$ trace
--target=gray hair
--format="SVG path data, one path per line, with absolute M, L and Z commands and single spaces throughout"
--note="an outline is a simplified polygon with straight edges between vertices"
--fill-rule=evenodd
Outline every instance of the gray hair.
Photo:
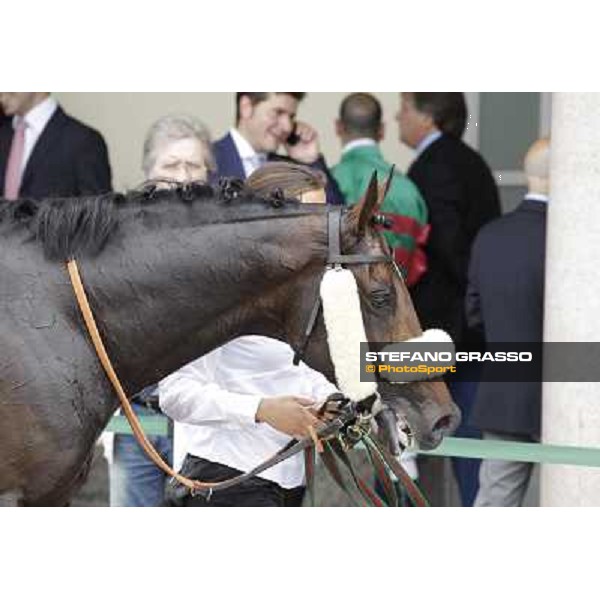
M 212 150 L 211 135 L 206 125 L 196 117 L 182 114 L 162 117 L 151 126 L 146 137 L 143 148 L 142 168 L 147 178 L 155 163 L 157 150 L 163 143 L 185 139 L 197 139 L 205 149 L 208 160 L 208 170 L 213 173 L 216 169 L 216 165 Z

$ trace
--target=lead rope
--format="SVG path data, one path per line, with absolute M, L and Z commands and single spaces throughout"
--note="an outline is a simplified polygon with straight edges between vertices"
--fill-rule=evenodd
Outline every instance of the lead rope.
M 136 439 L 144 451 L 156 466 L 169 476 L 189 490 L 194 495 L 202 492 L 207 493 L 209 498 L 214 492 L 226 489 L 242 483 L 314 444 L 317 451 L 322 451 L 322 446 L 319 433 L 313 429 L 310 437 L 289 444 L 270 459 L 249 473 L 239 476 L 227 481 L 211 483 L 192 480 L 183 476 L 170 467 L 162 458 L 148 439 L 135 412 L 121 384 L 106 350 L 94 318 L 81 278 L 76 260 L 67 261 L 67 268 L 77 301 L 96 352 L 102 366 L 117 395 L 125 415 Z M 329 429 L 325 425 L 323 432 Z
M 194 492 L 210 490 L 215 486 L 189 479 L 180 475 L 165 462 L 149 441 L 131 404 L 123 388 L 107 353 L 90 306 L 81 278 L 76 260 L 71 260 L 67 263 L 67 267 L 73 288 L 84 320 L 100 362 L 118 397 L 122 408 L 136 438 L 145 452 L 158 468 L 187 488 Z
M 383 462 L 394 476 L 395 476 L 400 484 L 404 489 L 415 506 L 420 508 L 429 507 L 429 503 L 417 485 L 406 472 L 398 460 L 387 450 L 385 446 L 381 444 L 370 435 L 365 435 L 363 440 L 373 451 L 377 453 Z

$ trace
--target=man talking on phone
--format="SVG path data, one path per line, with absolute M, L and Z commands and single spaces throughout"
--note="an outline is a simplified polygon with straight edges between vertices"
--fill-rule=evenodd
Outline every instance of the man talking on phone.
M 217 165 L 217 173 L 219 177 L 234 177 L 245 179 L 265 163 L 276 160 L 289 160 L 306 165 L 323 172 L 327 178 L 327 186 L 326 191 L 328 204 L 343 204 L 343 197 L 334 179 L 330 174 L 320 150 L 318 134 L 314 128 L 307 124 L 296 120 L 296 116 L 299 104 L 307 94 L 300 92 L 236 92 L 236 126 L 230 130 L 228 134 L 214 144 L 214 152 Z M 277 154 L 283 148 L 287 154 Z

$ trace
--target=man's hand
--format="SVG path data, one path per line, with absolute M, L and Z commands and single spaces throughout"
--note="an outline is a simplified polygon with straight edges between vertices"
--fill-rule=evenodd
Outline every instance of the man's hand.
M 311 436 L 310 428 L 316 429 L 320 422 L 318 418 L 311 413 L 311 409 L 314 409 L 315 403 L 309 399 L 292 396 L 266 398 L 260 403 L 255 420 L 259 423 L 266 423 L 278 431 L 297 439 L 301 439 Z
M 286 150 L 290 158 L 300 163 L 307 164 L 312 164 L 316 162 L 320 155 L 320 146 L 317 131 L 311 126 L 305 123 L 297 122 L 295 132 L 299 139 L 298 143 L 292 146 L 285 144 Z

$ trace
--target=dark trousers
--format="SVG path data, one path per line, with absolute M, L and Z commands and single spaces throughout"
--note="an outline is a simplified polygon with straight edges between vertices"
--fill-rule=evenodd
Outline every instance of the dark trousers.
M 258 477 L 254 477 L 246 482 L 223 491 L 214 492 L 209 499 L 201 495 L 194 496 L 182 486 L 175 482 L 169 484 L 167 494 L 166 506 L 177 507 L 298 507 L 302 506 L 305 491 L 304 487 L 287 490 L 272 482 Z M 222 482 L 243 474 L 235 469 L 196 457 L 188 455 L 182 467 L 181 474 L 190 479 L 208 482 Z

